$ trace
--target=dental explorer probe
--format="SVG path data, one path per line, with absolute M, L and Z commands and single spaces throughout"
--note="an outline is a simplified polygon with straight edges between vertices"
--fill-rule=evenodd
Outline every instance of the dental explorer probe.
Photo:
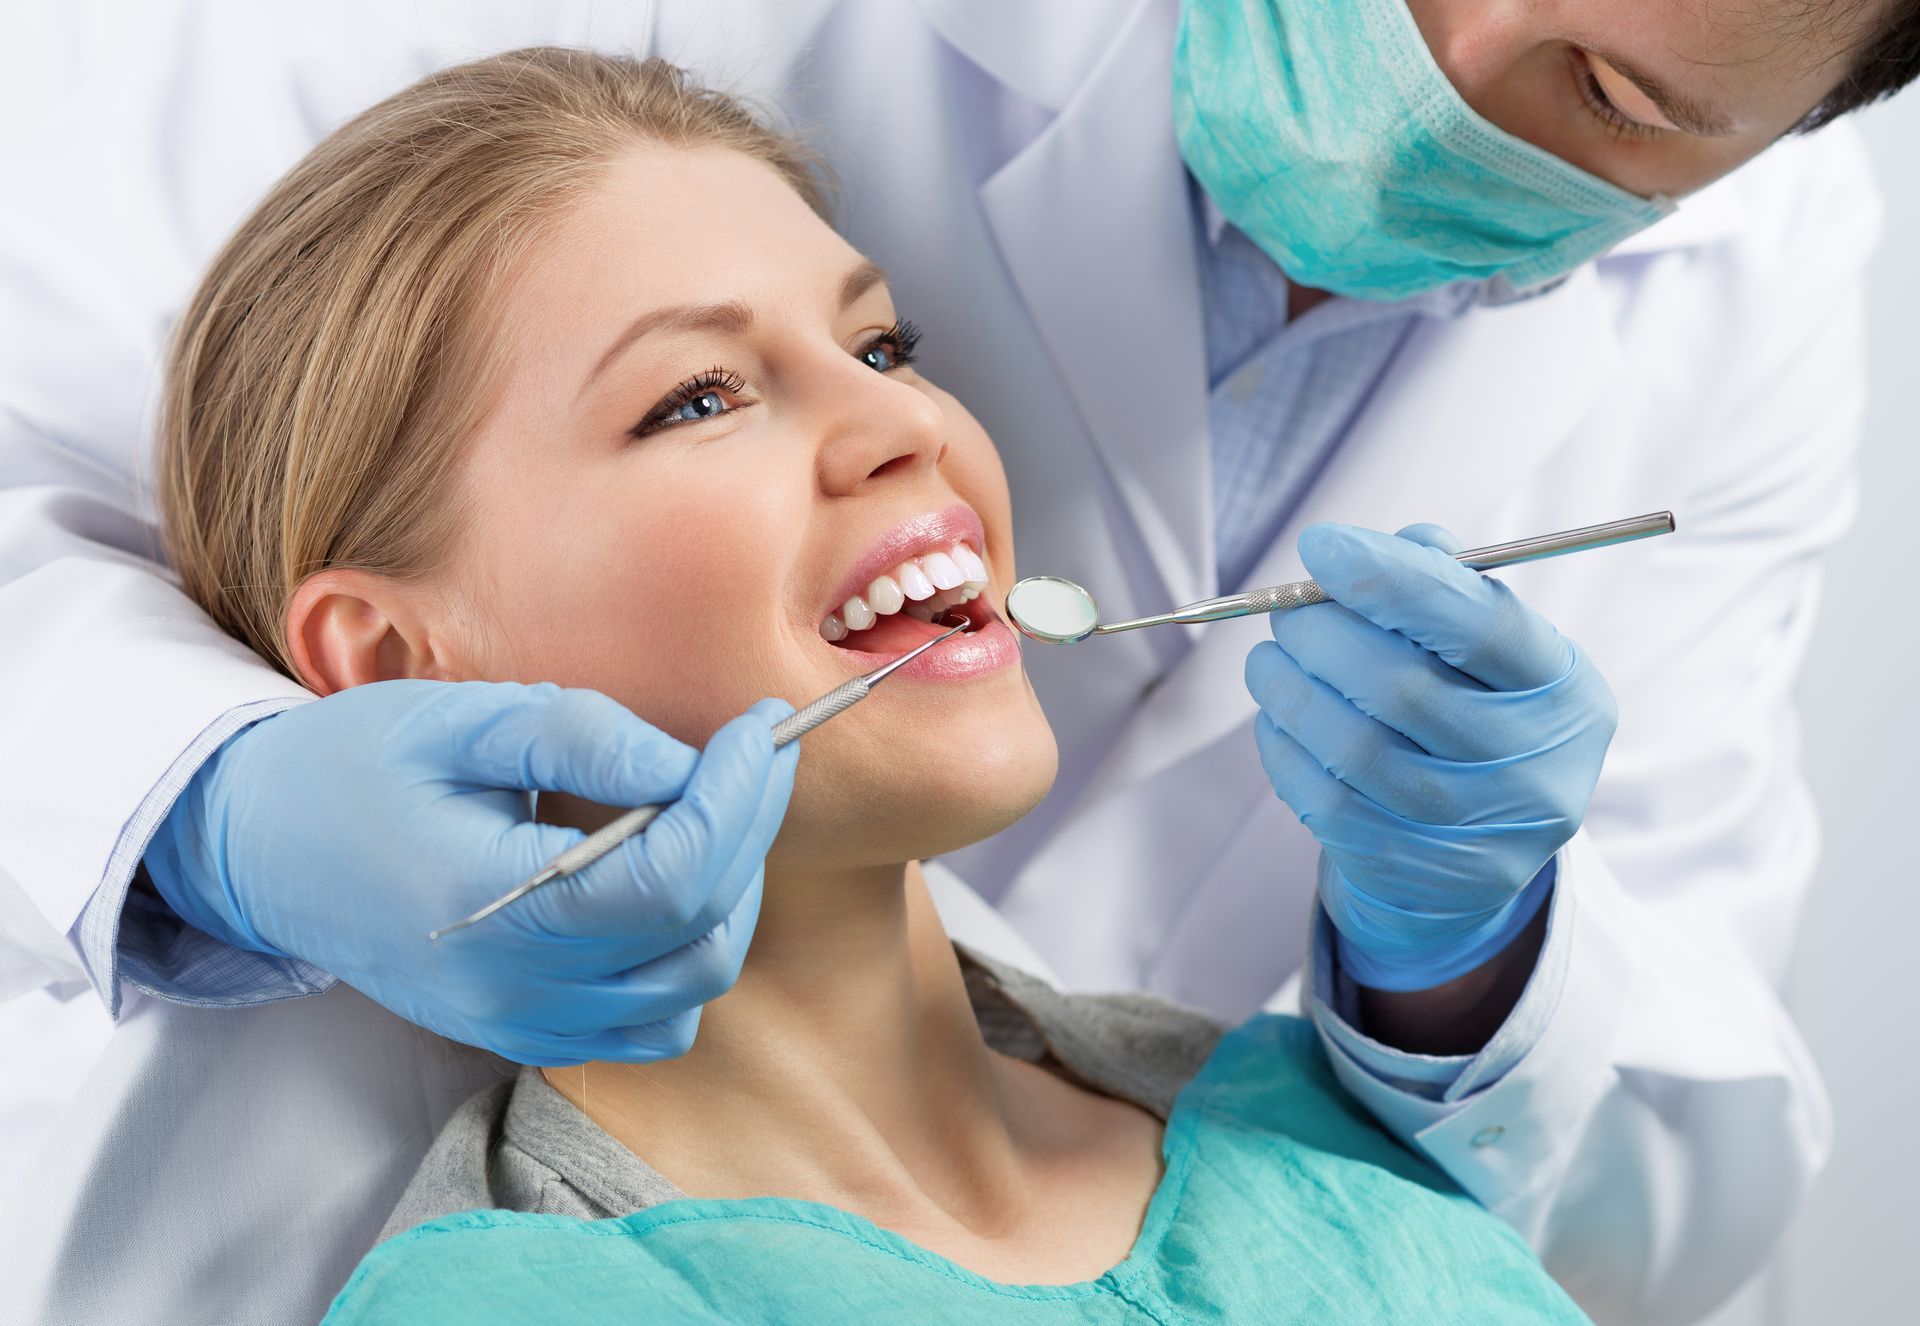
M 645 828 L 672 803 L 660 803 L 629 810 L 573 846 L 515 888 L 465 918 L 428 934 L 429 941 L 435 941 L 480 921 L 544 885 L 584 869 Z M 963 622 L 876 669 L 837 686 L 773 726 L 773 748 L 779 750 L 867 697 L 878 683 L 910 661 L 967 628 L 968 622 Z
M 1007 594 L 1006 615 L 1024 636 L 1049 644 L 1073 644 L 1087 638 L 1165 624 L 1190 624 L 1279 611 L 1330 601 L 1331 596 L 1310 579 L 1194 602 L 1164 613 L 1101 625 L 1093 595 L 1077 584 L 1057 577 L 1037 576 L 1018 581 Z M 1671 511 L 1663 511 L 1628 519 L 1458 552 L 1455 559 L 1476 570 L 1487 570 L 1672 533 L 1676 525 Z

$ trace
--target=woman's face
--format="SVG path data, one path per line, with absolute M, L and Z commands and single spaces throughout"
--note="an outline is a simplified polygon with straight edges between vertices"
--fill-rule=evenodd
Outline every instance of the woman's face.
M 468 678 L 554 682 L 601 690 L 677 738 L 694 745 L 763 696 L 802 704 L 943 630 L 927 618 L 986 585 L 961 611 L 978 625 L 894 674 L 872 697 L 804 739 L 795 794 L 773 861 L 794 868 L 876 865 L 932 855 L 992 834 L 1043 797 L 1055 770 L 1054 741 L 1022 669 L 1016 639 L 995 613 L 1014 577 L 1008 489 L 994 446 L 967 410 L 911 367 L 912 330 L 901 325 L 884 278 L 768 168 L 732 150 L 641 146 L 619 159 L 514 275 L 497 307 L 498 403 L 474 440 L 462 479 L 470 512 L 443 575 L 477 622 L 454 630 L 456 666 Z
M 1407 0 L 1434 57 L 1469 105 L 1497 126 L 1636 194 L 1682 196 L 1736 168 L 1795 126 L 1840 82 L 1863 41 L 1886 13 L 1885 0 L 1476 0 Z

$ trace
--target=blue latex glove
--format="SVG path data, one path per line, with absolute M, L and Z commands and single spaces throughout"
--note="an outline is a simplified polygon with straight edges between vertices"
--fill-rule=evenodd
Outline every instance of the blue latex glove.
M 1427 989 L 1466 973 L 1502 950 L 1534 914 L 1552 880 L 1528 889 L 1582 821 L 1616 722 L 1616 704 L 1603 678 L 1581 651 L 1504 585 L 1453 560 L 1459 542 L 1437 526 L 1414 526 L 1394 536 L 1343 525 L 1319 524 L 1304 530 L 1298 546 L 1306 568 L 1335 601 L 1271 617 L 1274 642 L 1257 644 L 1246 663 L 1246 683 L 1262 710 L 1255 723 L 1258 751 L 1273 786 L 1321 843 L 1320 897 L 1341 938 L 1341 964 L 1362 985 L 1389 990 Z
M 782 701 L 764 701 L 717 732 L 702 753 L 673 740 L 601 693 L 542 685 L 397 681 L 355 687 L 266 719 L 234 737 L 192 778 L 144 857 L 158 891 L 186 922 L 235 946 L 314 962 L 419 1026 L 525 1063 L 550 1066 L 595 1060 L 646 1061 L 683 1054 L 693 1041 L 701 1006 L 734 984 L 759 912 L 764 858 L 786 812 L 798 745 L 774 752 L 770 726 L 792 710 Z M 564 792 L 618 808 L 676 799 L 647 830 L 581 873 L 556 882 L 436 944 L 426 935 L 507 891 L 585 835 L 531 820 L 529 790 Z

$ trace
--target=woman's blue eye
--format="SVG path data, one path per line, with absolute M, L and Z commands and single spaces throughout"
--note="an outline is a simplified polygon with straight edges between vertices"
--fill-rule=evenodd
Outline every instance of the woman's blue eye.
M 689 422 L 704 419 L 723 412 L 728 408 L 723 397 L 717 392 L 707 391 L 682 403 L 669 417 L 673 422 Z
M 753 402 L 749 399 L 741 399 L 747 385 L 740 375 L 722 367 L 715 367 L 680 384 L 656 405 L 654 409 L 629 431 L 629 435 L 638 438 L 669 427 L 702 421 L 733 412 Z
M 911 322 L 900 320 L 877 336 L 857 355 L 861 362 L 880 373 L 888 373 L 915 362 L 920 333 Z

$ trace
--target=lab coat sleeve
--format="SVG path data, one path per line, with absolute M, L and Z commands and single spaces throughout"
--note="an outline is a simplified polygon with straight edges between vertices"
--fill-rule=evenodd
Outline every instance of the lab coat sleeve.
M 117 1017 L 121 997 L 116 958 L 118 920 L 128 886 L 149 837 L 182 787 L 225 734 L 306 694 L 225 635 L 167 580 L 162 569 L 128 550 L 148 528 L 102 496 L 74 486 L 22 484 L 0 490 L 0 640 L 0 729 L 7 758 L 0 761 L 0 885 L 8 892 L 0 961 L 14 978 L 6 996 L 40 984 L 61 989 L 88 980 Z M 0 419 L 0 484 L 32 468 L 43 439 L 19 425 L 18 408 L 10 401 Z
M 73 7 L 45 17 L 48 54 L 72 53 L 73 85 L 47 104 L 24 106 L 11 86 L 0 98 L 8 129 L 0 148 L 9 201 L 0 211 L 0 998 L 41 986 L 69 994 L 89 981 L 116 1008 L 115 932 L 124 894 L 147 839 L 180 788 L 225 733 L 306 694 L 221 631 L 184 595 L 161 564 L 151 480 L 152 402 L 169 321 L 208 255 L 286 150 L 287 119 L 266 104 L 247 129 L 218 136 L 201 120 L 204 66 L 224 61 L 217 49 L 193 60 L 177 51 L 197 29 L 172 7 Z M 168 148 L 168 135 L 202 134 L 218 147 L 185 156 Z M 245 171 L 222 153 L 261 157 Z
M 1758 1268 L 1827 1156 L 1832 1118 L 1814 1066 L 1773 990 L 1736 952 L 1703 954 L 1692 935 L 1674 930 L 1624 891 L 1584 832 L 1563 849 L 1547 939 L 1533 981 L 1487 1053 L 1500 1055 L 1515 1026 L 1542 1027 L 1515 1067 L 1491 1085 L 1434 1101 L 1411 1082 L 1383 1079 L 1348 1051 L 1326 1026 L 1331 1014 L 1317 991 L 1310 1006 L 1341 1082 L 1389 1129 L 1448 1171 L 1469 1193 L 1528 1237 L 1556 1276 L 1600 1322 L 1687 1322 L 1704 1313 Z M 1315 945 L 1315 965 L 1325 962 L 1329 946 L 1323 937 Z
M 1549 916 L 1547 932 L 1526 989 L 1497 1032 L 1477 1053 L 1445 1056 L 1409 1053 L 1377 1042 L 1360 1031 L 1359 991 L 1339 964 L 1339 938 L 1325 909 L 1316 905 L 1306 975 L 1307 1009 L 1333 1053 L 1378 1081 L 1429 1100 L 1454 1101 L 1494 1083 L 1520 1062 L 1544 1034 L 1558 1001 L 1572 930 L 1571 922 L 1559 919 L 1561 894 L 1555 888 L 1559 865 L 1557 855 L 1529 887 L 1546 893 L 1542 904 Z
M 1675 375 L 1674 400 L 1695 402 L 1697 430 L 1669 450 L 1652 482 L 1672 492 L 1682 533 L 1648 556 L 1659 594 L 1574 593 L 1568 598 L 1605 651 L 1597 660 L 1619 696 L 1622 722 L 1583 830 L 1562 850 L 1547 942 L 1527 992 L 1486 1055 L 1517 1059 L 1499 1075 L 1469 1067 L 1441 1093 L 1379 1073 L 1324 998 L 1313 1009 L 1338 1075 L 1375 1116 L 1531 1240 L 1555 1274 L 1600 1322 L 1696 1321 L 1762 1266 L 1828 1156 L 1833 1120 L 1820 1077 L 1781 999 L 1795 927 L 1816 866 L 1817 823 L 1800 773 L 1792 688 L 1815 616 L 1822 554 L 1850 522 L 1855 496 L 1853 454 L 1863 407 L 1863 268 L 1877 230 L 1878 206 L 1850 133 L 1790 143 L 1789 167 L 1762 175 L 1750 235 L 1718 255 L 1666 255 L 1719 303 L 1707 352 L 1664 367 Z

